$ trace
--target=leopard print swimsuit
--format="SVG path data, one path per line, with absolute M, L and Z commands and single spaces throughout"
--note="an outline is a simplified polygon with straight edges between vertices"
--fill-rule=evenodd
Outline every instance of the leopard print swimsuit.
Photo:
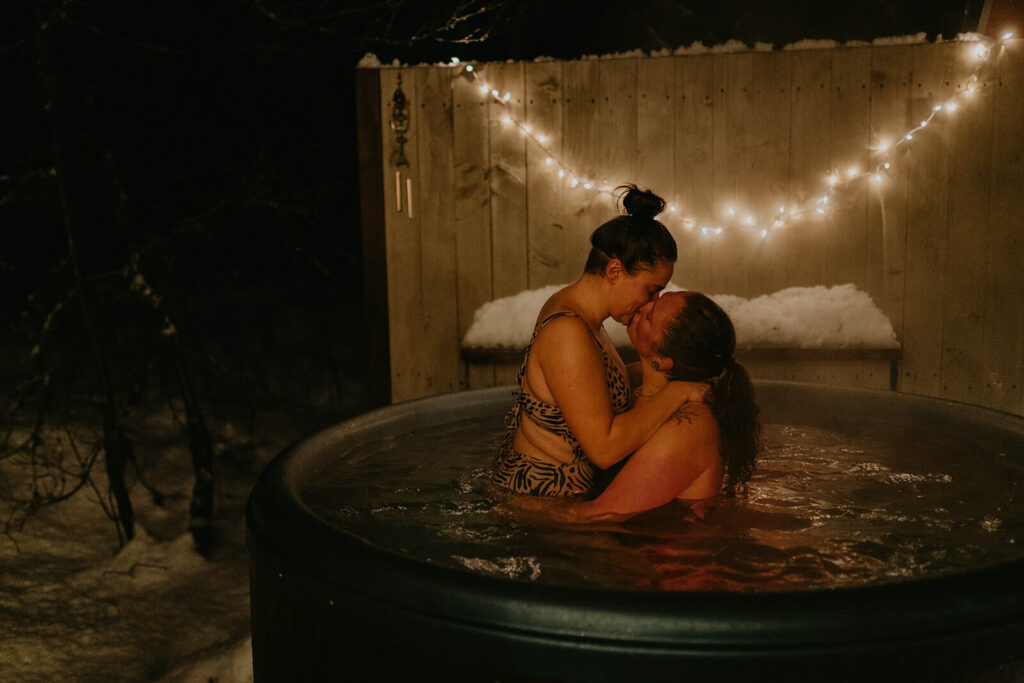
M 507 432 L 496 458 L 491 480 L 518 493 L 542 496 L 584 495 L 590 493 L 594 485 L 595 466 L 588 460 L 565 420 L 558 406 L 541 401 L 528 393 L 522 384 L 532 344 L 544 325 L 551 320 L 566 315 L 583 319 L 573 312 L 558 312 L 544 319 L 535 328 L 517 376 L 517 383 L 520 388 L 514 404 L 505 417 Z M 558 435 L 568 443 L 574 455 L 569 461 L 557 464 L 517 452 L 512 444 L 523 413 L 540 427 Z M 592 337 L 601 350 L 613 411 L 617 414 L 627 411 L 632 406 L 628 380 L 621 368 L 607 353 L 594 333 L 586 326 Z

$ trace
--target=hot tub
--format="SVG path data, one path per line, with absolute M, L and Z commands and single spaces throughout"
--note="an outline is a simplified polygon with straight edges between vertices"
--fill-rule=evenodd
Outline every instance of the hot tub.
M 248 502 L 247 536 L 250 555 L 254 670 L 256 681 L 338 680 L 677 681 L 692 677 L 840 680 L 988 680 L 1024 674 L 1024 550 L 995 563 L 949 574 L 865 585 L 807 590 L 737 591 L 644 591 L 555 585 L 490 576 L 419 560 L 375 545 L 344 531 L 308 505 L 301 494 L 310 482 L 326 475 L 345 454 L 360 446 L 451 421 L 502 415 L 510 404 L 510 386 L 431 398 L 387 407 L 313 435 L 284 450 L 263 473 Z M 895 393 L 782 382 L 761 382 L 755 386 L 764 421 L 842 429 L 854 425 L 914 424 L 976 443 L 977 447 L 1024 464 L 1024 418 L 962 404 Z

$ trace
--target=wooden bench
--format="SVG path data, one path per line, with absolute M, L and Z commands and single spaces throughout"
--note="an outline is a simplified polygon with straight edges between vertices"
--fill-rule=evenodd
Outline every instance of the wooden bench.
M 738 347 L 736 351 L 737 360 L 744 365 L 755 379 L 782 379 L 873 388 L 887 388 L 896 391 L 899 383 L 899 368 L 903 350 L 888 348 L 805 348 L 760 346 L 756 347 Z M 522 361 L 524 349 L 507 347 L 462 347 L 461 359 L 470 365 L 499 367 L 516 366 Z M 618 347 L 619 353 L 627 363 L 637 359 L 633 347 Z

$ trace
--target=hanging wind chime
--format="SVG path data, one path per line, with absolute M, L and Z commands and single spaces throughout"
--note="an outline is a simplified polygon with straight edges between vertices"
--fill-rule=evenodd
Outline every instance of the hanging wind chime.
M 407 141 L 406 135 L 409 128 L 409 116 L 406 96 L 401 88 L 402 78 L 399 72 L 397 79 L 397 86 L 392 98 L 392 116 L 390 125 L 396 136 L 397 148 L 391 157 L 392 165 L 396 167 L 395 173 L 396 185 L 396 209 L 397 213 L 402 213 L 402 174 L 401 167 L 409 167 L 410 165 L 404 151 L 404 146 Z M 411 177 L 405 179 L 407 213 L 409 218 L 413 218 L 412 183 Z

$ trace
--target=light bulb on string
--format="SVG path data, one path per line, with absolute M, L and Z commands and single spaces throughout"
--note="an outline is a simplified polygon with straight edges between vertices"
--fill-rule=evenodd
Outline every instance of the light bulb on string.
M 928 116 L 917 126 L 907 131 L 894 143 L 890 140 L 880 140 L 872 151 L 883 155 L 874 170 L 864 171 L 855 166 L 832 168 L 825 177 L 827 184 L 825 194 L 808 205 L 792 207 L 780 206 L 778 213 L 769 221 L 767 230 L 785 226 L 787 220 L 792 221 L 811 214 L 826 214 L 832 195 L 839 190 L 846 191 L 847 184 L 861 177 L 878 186 L 886 181 L 881 169 L 889 170 L 891 166 L 889 162 L 893 150 L 913 140 L 916 133 L 926 127 L 939 112 L 957 112 L 959 97 L 971 97 L 988 85 L 981 82 L 979 75 L 984 66 L 979 64 L 968 79 L 964 87 L 944 102 L 933 104 Z M 536 134 L 533 127 L 507 115 L 501 121 L 514 123 L 529 138 L 540 145 L 548 155 L 545 159 L 545 165 L 556 166 L 559 179 L 570 178 L 572 188 L 582 184 L 586 190 L 595 189 L 596 181 L 583 181 L 575 172 L 571 166 L 547 149 L 548 136 Z M 753 227 L 759 224 L 764 225 L 765 221 L 735 205 L 727 205 L 722 211 L 731 219 L 740 219 L 725 224 L 725 229 L 732 230 L 741 225 Z M 502 93 L 486 84 L 470 65 L 462 64 L 461 73 L 479 84 L 482 95 L 489 92 L 497 104 L 505 106 L 511 99 L 511 92 Z M 973 44 L 965 55 L 973 56 L 981 63 L 999 52 L 991 49 L 998 41 L 985 44 Z M 722 234 L 723 226 L 700 225 L 695 218 L 686 217 L 682 222 L 687 229 L 700 228 L 702 236 Z M 612 194 L 606 185 L 596 185 L 597 192 Z M 1015 36 L 1007 30 L 1002 36 L 1002 40 L 1009 40 Z M 669 208 L 669 213 L 676 213 L 678 209 L 674 203 Z M 452 67 L 461 64 L 457 58 L 452 59 Z

